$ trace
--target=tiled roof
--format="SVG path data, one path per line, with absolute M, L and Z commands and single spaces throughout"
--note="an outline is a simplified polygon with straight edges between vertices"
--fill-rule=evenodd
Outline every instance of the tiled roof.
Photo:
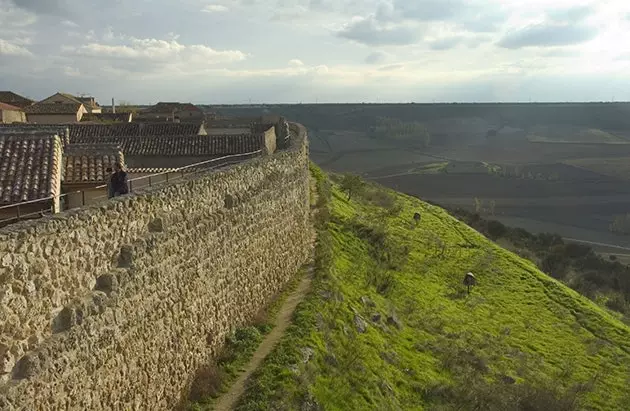
M 58 125 L 51 125 L 41 124 L 43 125 L 18 123 L 19 124 L 0 124 L 0 135 L 5 134 L 10 134 L 19 135 L 23 134 L 32 135 L 49 135 L 56 134 L 60 136 L 64 145 L 69 143 L 70 132 L 68 126 Z
M 59 164 L 61 160 L 61 143 L 59 137 L 55 135 L 41 136 L 9 135 L 0 135 L 0 204 L 10 204 L 54 196 L 59 194 Z
M 79 98 L 71 94 L 67 93 L 60 93 L 62 92 L 58 93 L 58 94 L 63 96 L 71 100 L 76 103 L 83 104 L 85 103 Z
M 134 123 L 102 124 L 74 124 L 70 125 L 70 132 L 72 142 L 99 142 L 93 137 L 120 136 L 148 136 L 171 135 L 198 135 L 203 124 L 199 123 Z M 85 138 L 93 138 L 86 141 Z
M 87 96 L 85 97 L 75 97 L 79 102 L 83 103 L 86 107 L 95 108 L 100 108 L 100 105 L 95 101 L 94 97 Z
M 38 103 L 23 109 L 28 114 L 76 114 L 79 110 L 81 106 L 81 103 L 71 104 L 58 104 L 54 103 L 48 104 L 42 104 Z
M 244 153 L 256 151 L 262 149 L 264 143 L 262 135 L 244 134 L 240 135 L 233 135 L 209 136 L 205 135 L 183 136 L 116 136 L 92 138 L 91 137 L 73 138 L 71 142 L 82 143 L 97 142 L 120 145 L 126 156 L 213 156 Z
M 1 102 L 0 103 L 0 110 L 13 111 L 22 111 L 22 109 L 16 106 L 15 106 Z
M 109 175 L 106 170 L 109 167 L 113 168 L 115 163 L 118 162 L 124 165 L 124 156 L 119 146 L 114 144 L 71 144 L 65 147 L 63 157 L 62 180 L 65 184 L 74 183 L 105 183 Z
M 94 121 L 96 122 L 103 121 L 128 122 L 132 113 L 130 112 L 116 113 L 106 112 L 104 113 L 87 113 L 82 116 L 81 122 L 85 122 Z
M 17 107 L 24 108 L 33 104 L 35 102 L 33 101 L 10 91 L 0 91 L 0 102 L 12 105 Z

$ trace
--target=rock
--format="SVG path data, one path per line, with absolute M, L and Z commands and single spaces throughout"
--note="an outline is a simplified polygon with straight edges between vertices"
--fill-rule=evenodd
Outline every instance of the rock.
M 314 350 L 312 348 L 308 347 L 305 347 L 301 349 L 302 357 L 302 361 L 303 363 L 307 363 L 310 361 L 314 354 Z
M 354 319 L 355 325 L 357 329 L 360 333 L 365 333 L 367 329 L 367 325 L 365 321 L 359 315 L 355 314 Z
M 164 224 L 162 219 L 160 218 L 156 218 L 149 223 L 148 228 L 149 232 L 163 232 L 164 230 Z
M 381 321 L 382 317 L 380 313 L 373 313 L 371 317 L 372 322 L 379 323 Z
M 108 294 L 114 291 L 118 291 L 118 278 L 113 274 L 109 273 L 100 276 L 97 278 L 96 283 L 94 289 Z
M 402 329 L 402 325 L 400 321 L 395 313 L 393 313 L 387 316 L 387 324 L 393 326 L 394 326 L 398 329 Z
M 502 382 L 509 385 L 517 383 L 516 382 L 516 381 L 513 377 L 506 375 L 502 375 L 499 377 Z
M 21 358 L 16 365 L 14 370 L 13 377 L 16 379 L 22 379 L 29 378 L 33 376 L 37 373 L 40 364 L 39 359 L 36 355 L 32 354 L 27 354 Z
M 14 356 L 10 351 L 8 346 L 4 344 L 0 344 L 0 375 L 6 374 L 10 373 L 13 368 L 15 364 L 15 360 Z
M 63 332 L 68 330 L 72 327 L 77 324 L 77 316 L 75 310 L 69 307 L 64 307 L 59 313 L 53 322 L 53 333 L 58 333 Z
M 125 245 L 121 247 L 120 252 L 118 263 L 119 267 L 124 268 L 128 268 L 132 266 L 133 260 L 133 247 L 130 245 Z

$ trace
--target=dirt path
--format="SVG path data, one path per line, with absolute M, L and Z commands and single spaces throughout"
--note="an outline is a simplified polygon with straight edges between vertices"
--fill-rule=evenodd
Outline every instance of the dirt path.
M 310 288 L 311 280 L 311 270 L 309 269 L 306 274 L 297 287 L 287 298 L 280 310 L 274 322 L 274 327 L 270 333 L 264 339 L 238 379 L 234 382 L 229 391 L 218 398 L 214 409 L 217 411 L 227 411 L 232 410 L 238 400 L 245 390 L 245 383 L 252 373 L 257 369 L 264 359 L 272 350 L 282 337 L 291 322 L 293 314 L 298 304 L 305 296 Z

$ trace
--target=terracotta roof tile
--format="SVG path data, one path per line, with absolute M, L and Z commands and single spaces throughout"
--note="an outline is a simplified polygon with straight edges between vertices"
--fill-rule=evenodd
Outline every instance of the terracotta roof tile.
M 159 136 L 115 136 L 92 138 L 93 137 L 74 138 L 72 142 L 83 143 L 97 142 L 120 145 L 126 156 L 216 156 L 252 152 L 262 149 L 264 142 L 262 135 L 242 134 L 240 135 L 229 135 Z
M 59 137 L 55 135 L 41 136 L 9 135 L 0 135 L 0 204 L 10 204 L 54 196 L 59 194 L 59 165 L 61 153 L 61 143 Z
M 116 113 L 106 112 L 104 113 L 87 113 L 82 116 L 81 122 L 96 121 L 96 122 L 103 121 L 128 122 L 132 113 L 130 112 Z
M 110 175 L 106 172 L 107 168 L 113 168 L 115 163 L 118 162 L 124 165 L 124 156 L 119 146 L 114 144 L 70 144 L 64 149 L 62 175 L 62 180 L 64 184 L 79 183 L 105 183 Z
M 85 142 L 80 140 L 91 137 L 120 136 L 148 136 L 171 135 L 198 135 L 202 127 L 202 123 L 133 123 L 101 124 L 74 124 L 70 125 L 70 135 L 73 142 L 78 138 L 77 142 Z M 93 139 L 87 142 L 96 142 Z
M 1 102 L 22 108 L 28 107 L 34 103 L 34 101 L 19 95 L 10 91 L 0 91 L 0 102 Z
M 79 110 L 81 106 L 81 103 L 71 104 L 59 104 L 55 103 L 45 104 L 36 103 L 36 104 L 27 107 L 23 110 L 28 114 L 76 114 Z
M 68 126 L 58 125 L 48 125 L 42 124 L 42 125 L 18 123 L 19 124 L 0 124 L 0 135 L 4 134 L 23 135 L 21 134 L 32 135 L 49 135 L 56 134 L 60 136 L 64 145 L 69 143 L 70 134 Z

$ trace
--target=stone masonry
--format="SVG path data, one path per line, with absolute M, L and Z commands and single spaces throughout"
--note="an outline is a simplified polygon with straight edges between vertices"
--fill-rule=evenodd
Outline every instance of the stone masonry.
M 292 124 L 293 139 L 288 149 L 222 170 L 81 209 L 0 229 L 0 410 L 171 409 L 185 395 L 195 371 L 217 353 L 229 331 L 251 319 L 308 259 L 312 229 L 309 218 L 308 149 L 304 128 Z

